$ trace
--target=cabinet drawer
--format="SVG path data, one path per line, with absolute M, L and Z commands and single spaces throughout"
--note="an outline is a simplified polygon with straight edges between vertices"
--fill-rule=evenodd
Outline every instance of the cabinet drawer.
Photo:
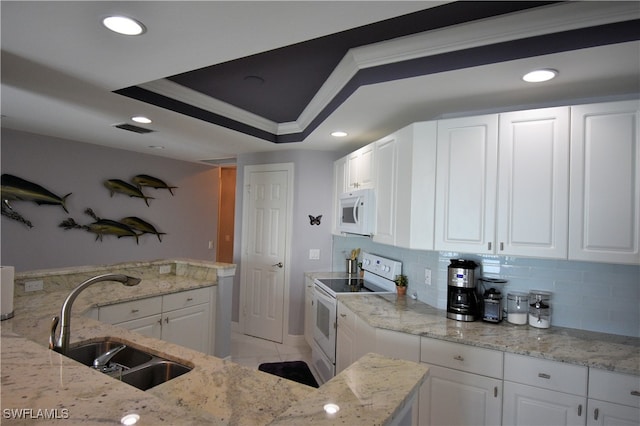
M 530 385 L 556 391 L 586 396 L 588 369 L 585 367 L 559 362 L 508 353 L 506 353 L 504 363 L 504 380 Z
M 106 323 L 113 324 L 145 317 L 156 314 L 160 314 L 162 310 L 162 297 L 160 296 L 101 307 L 99 309 L 99 320 Z
M 590 398 L 617 403 L 634 407 L 640 407 L 640 376 L 629 375 L 591 368 L 589 371 L 589 384 L 588 393 Z
M 165 295 L 162 302 L 163 308 L 163 312 L 166 312 L 195 305 L 209 302 L 211 287 L 206 287 Z
M 426 363 L 433 364 L 464 371 L 485 376 L 497 378 L 502 378 L 503 374 L 503 353 L 498 351 L 428 338 L 421 338 L 421 361 Z

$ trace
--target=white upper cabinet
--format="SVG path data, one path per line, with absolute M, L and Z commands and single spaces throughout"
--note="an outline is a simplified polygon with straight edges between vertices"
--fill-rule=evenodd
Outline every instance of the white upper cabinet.
M 347 169 L 348 181 L 347 190 L 372 188 L 374 187 L 375 173 L 375 143 L 372 143 L 361 148 L 347 156 Z
M 569 247 L 569 259 L 617 263 L 640 264 L 639 240 L 640 228 L 640 148 L 638 142 L 640 118 L 638 101 L 593 104 L 572 107 L 571 122 L 571 181 Z
M 333 212 L 334 212 L 332 220 L 332 233 L 338 235 L 340 234 L 338 227 L 341 214 L 339 200 L 340 195 L 348 191 L 348 181 L 347 156 L 346 156 L 339 159 L 334 162 L 334 181 Z
M 500 254 L 519 255 L 552 258 L 567 258 L 568 207 L 569 189 L 569 107 L 561 107 L 522 111 L 500 114 L 499 119 L 499 148 L 497 229 L 495 253 Z
M 498 127 L 498 115 L 484 115 L 480 116 L 442 120 L 438 122 L 437 133 L 437 168 L 436 189 L 435 236 L 434 246 L 436 250 L 448 250 L 478 253 L 493 253 L 496 198 Z
M 410 125 L 376 142 L 376 173 L 377 227 L 373 237 L 374 241 L 401 247 L 426 250 L 433 249 L 433 238 L 436 160 L 436 144 L 437 122 L 422 122 Z
M 436 249 L 479 253 L 557 258 L 566 258 L 567 250 L 569 163 L 569 107 L 521 111 L 502 114 L 443 120 L 438 124 L 438 162 L 436 206 Z

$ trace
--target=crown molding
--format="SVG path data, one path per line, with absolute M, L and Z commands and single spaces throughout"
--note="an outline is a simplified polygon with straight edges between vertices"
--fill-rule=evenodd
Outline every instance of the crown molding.
M 349 50 L 295 122 L 278 123 L 180 85 L 165 78 L 140 85 L 138 87 L 194 106 L 276 136 L 303 134 L 331 105 L 345 88 L 361 70 L 423 58 L 435 55 L 561 32 L 626 21 L 640 18 L 640 11 L 635 1 L 572 1 L 472 22 L 402 37 Z

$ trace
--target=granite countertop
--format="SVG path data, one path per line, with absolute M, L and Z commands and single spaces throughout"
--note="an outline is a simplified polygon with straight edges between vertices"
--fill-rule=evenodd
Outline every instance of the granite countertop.
M 384 424 L 392 420 L 424 379 L 427 369 L 420 365 L 369 354 L 358 361 L 349 372 L 353 379 L 372 388 L 376 386 L 386 395 L 374 408 L 361 409 L 363 402 L 357 398 L 346 399 L 345 395 L 353 392 L 341 375 L 317 389 L 238 365 L 228 361 L 94 320 L 83 315 L 93 307 L 207 286 L 216 285 L 216 279 L 202 278 L 201 273 L 181 275 L 149 273 L 143 264 L 127 265 L 124 269 L 143 279 L 137 287 L 123 287 L 116 283 L 98 283 L 82 292 L 74 303 L 71 325 L 71 344 L 107 337 L 192 367 L 192 371 L 146 391 L 138 390 L 47 349 L 51 318 L 59 313 L 61 305 L 69 292 L 68 283 L 57 274 L 59 270 L 19 275 L 20 280 L 46 277 L 45 290 L 26 294 L 17 283 L 14 302 L 15 318 L 0 322 L 2 369 L 2 396 L 3 422 L 30 423 L 38 419 L 66 424 L 93 423 L 119 423 L 122 416 L 135 412 L 141 416 L 140 425 L 168 424 L 261 425 L 290 418 L 293 409 L 299 421 L 306 423 L 325 415 L 321 407 L 316 404 L 329 396 L 352 402 L 340 409 L 337 420 L 346 424 L 366 422 Z M 194 266 L 217 269 L 231 266 L 193 262 Z M 384 371 L 389 373 L 383 380 L 371 371 Z M 82 268 L 81 274 L 96 274 L 91 268 Z M 66 271 L 75 277 L 79 270 Z
M 370 325 L 374 327 L 507 352 L 623 373 L 640 375 L 640 338 L 585 331 L 553 326 L 547 329 L 540 329 L 524 325 L 514 325 L 504 321 L 498 324 L 480 321 L 470 322 L 463 322 L 447 319 L 445 310 L 437 309 L 419 301 L 393 294 L 372 294 L 357 293 L 339 296 L 339 300 Z

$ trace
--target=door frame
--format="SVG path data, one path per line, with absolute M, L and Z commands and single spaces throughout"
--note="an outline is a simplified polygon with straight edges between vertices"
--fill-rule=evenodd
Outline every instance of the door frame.
M 284 282 L 283 325 L 283 342 L 287 341 L 288 337 L 288 332 L 290 304 L 290 276 L 291 270 L 290 266 L 292 245 L 293 221 L 294 183 L 294 163 L 276 163 L 272 164 L 250 165 L 245 165 L 243 171 L 242 210 L 242 230 L 241 249 L 240 284 L 239 328 L 244 335 L 246 323 L 246 313 L 247 293 L 246 289 L 247 273 L 247 263 L 248 237 L 247 233 L 249 217 L 248 215 L 249 201 L 248 193 L 249 187 L 249 174 L 253 172 L 270 172 L 283 171 L 287 172 L 287 213 L 288 218 L 285 228 L 286 235 L 285 240 L 285 245 L 286 243 L 283 275 Z

